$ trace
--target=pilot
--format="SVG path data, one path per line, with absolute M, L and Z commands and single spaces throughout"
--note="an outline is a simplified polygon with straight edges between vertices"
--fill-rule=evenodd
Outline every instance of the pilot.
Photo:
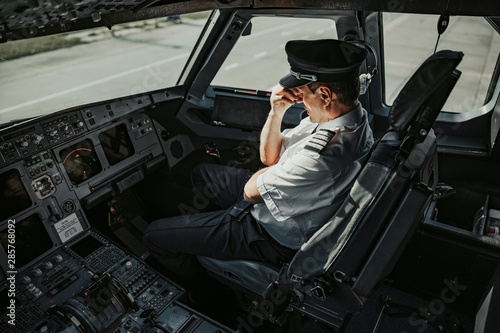
M 219 210 L 183 216 L 165 218 L 152 222 L 144 234 L 145 246 L 167 269 L 188 284 L 195 285 L 196 280 L 203 271 L 196 260 L 196 256 L 204 256 L 226 260 L 241 259 L 267 262 L 276 265 L 289 261 L 304 242 L 333 216 L 347 195 L 366 158 L 373 143 L 372 131 L 369 126 L 367 114 L 358 101 L 360 86 L 359 78 L 360 67 L 366 56 L 366 50 L 346 42 L 335 40 L 319 40 L 309 41 L 297 40 L 287 42 L 285 49 L 291 69 L 289 74 L 282 78 L 272 91 L 270 112 L 261 133 L 260 156 L 266 167 L 254 173 L 247 170 L 212 164 L 199 165 L 193 172 L 193 184 L 198 191 L 212 198 Z M 305 118 L 294 128 L 281 131 L 282 120 L 286 110 L 296 103 L 302 103 L 309 116 Z

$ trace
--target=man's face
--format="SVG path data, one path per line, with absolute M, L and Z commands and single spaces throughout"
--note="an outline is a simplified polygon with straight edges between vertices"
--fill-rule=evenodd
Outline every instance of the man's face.
M 319 93 L 319 89 L 317 89 L 314 94 L 308 86 L 303 86 L 296 88 L 292 89 L 298 98 L 297 102 L 302 102 L 310 118 L 311 122 L 320 124 L 329 120 L 327 118 L 328 114 L 324 109 L 324 103 L 323 103 Z

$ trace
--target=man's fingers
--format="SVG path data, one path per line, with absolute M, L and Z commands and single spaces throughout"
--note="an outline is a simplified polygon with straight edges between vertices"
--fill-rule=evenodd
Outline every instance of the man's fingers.
M 296 103 L 302 103 L 302 94 L 294 89 L 285 88 L 279 85 L 272 88 L 272 94 L 270 100 L 272 107 L 275 112 L 284 112 L 290 107 Z
M 277 96 L 281 96 L 281 98 L 283 98 L 293 102 L 297 100 L 299 98 L 295 92 L 290 89 L 281 87 L 282 86 L 277 86 L 273 88 L 273 95 Z
M 277 96 L 273 101 L 274 104 L 279 103 L 286 105 L 287 107 L 292 105 L 295 103 L 295 99 L 289 98 L 285 96 Z

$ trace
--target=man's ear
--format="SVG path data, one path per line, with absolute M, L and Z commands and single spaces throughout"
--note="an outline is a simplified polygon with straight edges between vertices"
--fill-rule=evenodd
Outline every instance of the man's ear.
M 329 87 L 323 85 L 318 88 L 318 90 L 319 94 L 325 106 L 328 106 L 332 101 L 333 98 L 334 100 L 334 96 L 331 95 L 333 94 L 331 91 Z

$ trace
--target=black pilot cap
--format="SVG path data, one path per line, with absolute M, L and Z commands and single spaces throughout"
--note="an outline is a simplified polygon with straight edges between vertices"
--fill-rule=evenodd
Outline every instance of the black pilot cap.
M 285 49 L 291 68 L 290 73 L 280 80 L 280 85 L 286 88 L 293 88 L 300 87 L 315 81 L 322 82 L 341 82 L 353 80 L 359 76 L 359 69 L 367 54 L 367 50 L 350 43 L 342 41 L 330 39 L 322 40 L 297 40 L 287 42 Z

